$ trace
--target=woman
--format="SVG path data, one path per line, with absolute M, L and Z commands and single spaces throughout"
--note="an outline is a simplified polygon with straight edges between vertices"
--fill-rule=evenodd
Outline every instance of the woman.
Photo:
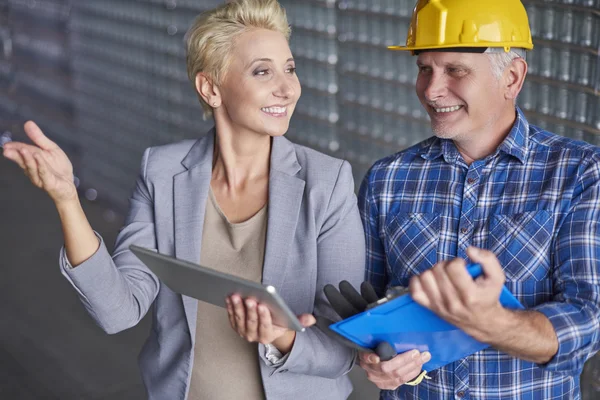
M 61 270 L 74 287 L 91 316 L 107 333 L 115 333 L 137 324 L 151 307 L 154 325 L 138 359 L 149 399 L 346 399 L 352 388 L 346 375 L 353 365 L 354 353 L 313 327 L 299 333 L 272 325 L 269 311 L 253 299 L 227 298 L 228 311 L 170 291 L 127 249 L 131 243 L 274 286 L 306 327 L 315 323 L 312 314 L 336 318 L 321 293 L 324 285 L 346 279 L 355 285 L 362 280 L 364 264 L 364 241 L 349 164 L 294 144 L 283 138 L 301 91 L 289 45 L 289 29 L 284 11 L 275 0 L 235 0 L 199 16 L 187 35 L 187 68 L 206 113 L 213 116 L 215 127 L 200 139 L 146 149 L 125 225 L 117 239 L 115 253 L 111 259 L 101 238 L 91 228 L 80 206 L 68 157 L 30 121 L 24 127 L 35 146 L 12 142 L 4 146 L 4 156 L 18 163 L 35 185 L 45 190 L 54 201 L 63 227 L 65 244 L 61 257 Z

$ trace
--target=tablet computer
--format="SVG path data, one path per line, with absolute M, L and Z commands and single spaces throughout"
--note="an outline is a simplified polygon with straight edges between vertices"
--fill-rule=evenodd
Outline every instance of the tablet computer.
M 476 340 L 455 326 L 442 319 L 428 309 L 415 302 L 409 294 L 405 294 L 331 325 L 330 328 L 347 339 L 363 347 L 374 349 L 380 342 L 385 341 L 393 346 L 397 354 L 416 349 L 421 352 L 428 351 L 431 355 L 430 361 L 423 365 L 423 369 L 427 371 L 434 370 L 484 349 L 490 346 Z M 524 309 L 521 304 L 506 287 L 503 287 L 499 300 L 505 308 L 514 309 Z M 482 274 L 481 265 L 473 264 L 466 267 L 473 279 Z
M 273 323 L 277 325 L 298 331 L 304 331 L 304 328 L 296 316 L 289 308 L 282 298 L 277 293 L 275 287 L 251 281 L 196 264 L 170 257 L 142 247 L 131 245 L 130 249 L 167 287 L 176 292 L 221 307 L 226 307 L 225 299 L 230 295 L 237 294 L 244 298 L 249 297 L 255 298 L 258 302 L 267 306 L 271 312 Z

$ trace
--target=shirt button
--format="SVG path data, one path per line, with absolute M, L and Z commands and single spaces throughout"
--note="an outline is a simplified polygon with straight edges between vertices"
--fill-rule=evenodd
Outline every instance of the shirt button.
M 475 183 L 475 179 L 473 178 L 468 178 L 467 181 L 468 184 L 472 184 Z
M 460 231 L 462 234 L 466 234 L 468 231 L 469 230 L 465 227 L 464 227 L 460 229 Z
M 458 391 L 460 392 L 456 392 L 458 393 L 456 394 L 458 398 L 463 398 L 465 394 L 465 392 L 463 391 Z

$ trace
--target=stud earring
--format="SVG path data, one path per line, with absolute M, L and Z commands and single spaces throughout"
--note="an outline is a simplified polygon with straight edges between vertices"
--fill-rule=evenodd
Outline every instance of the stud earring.
M 216 107 L 218 103 L 216 101 L 215 103 L 214 101 L 213 106 Z

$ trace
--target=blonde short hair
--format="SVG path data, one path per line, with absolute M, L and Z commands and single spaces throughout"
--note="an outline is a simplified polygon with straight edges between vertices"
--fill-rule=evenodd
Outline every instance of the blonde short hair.
M 198 16 L 186 34 L 186 57 L 188 77 L 194 86 L 197 74 L 203 72 L 217 85 L 221 83 L 227 71 L 236 38 L 251 29 L 260 28 L 281 32 L 289 42 L 291 31 L 284 8 L 275 0 L 232 0 L 213 9 L 205 11 Z M 212 115 L 212 107 L 199 97 L 205 113 L 205 118 Z

